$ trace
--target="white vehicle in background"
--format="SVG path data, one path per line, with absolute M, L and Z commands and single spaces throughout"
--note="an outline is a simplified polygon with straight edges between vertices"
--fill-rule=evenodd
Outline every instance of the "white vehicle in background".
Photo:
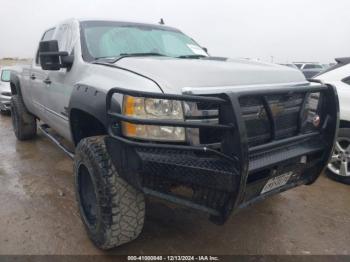
M 294 62 L 294 65 L 301 70 L 305 77 L 305 78 L 309 79 L 315 76 L 320 73 L 325 69 L 320 63 L 314 62 Z
M 299 69 L 295 64 L 291 63 L 281 63 L 279 64 L 285 66 L 290 67 L 295 69 Z
M 11 94 L 10 81 L 10 67 L 3 67 L 1 68 L 0 69 L 0 113 L 3 114 L 8 114 L 10 111 Z
M 330 177 L 338 181 L 348 184 L 350 184 L 350 165 L 349 167 L 350 159 L 350 57 L 346 58 L 339 58 L 335 59 L 337 64 L 329 68 L 314 78 L 335 86 L 338 92 L 340 111 L 340 123 L 338 137 L 334 152 L 332 159 L 328 165 L 328 168 L 326 174 Z

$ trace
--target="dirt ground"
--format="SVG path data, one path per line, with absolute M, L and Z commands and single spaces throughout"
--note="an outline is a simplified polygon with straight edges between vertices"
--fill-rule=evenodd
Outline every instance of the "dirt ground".
M 350 236 L 350 187 L 332 181 L 323 176 L 312 186 L 303 186 L 276 196 L 247 208 L 229 219 L 225 226 L 218 226 L 208 222 L 206 214 L 176 206 L 170 206 L 159 201 L 151 200 L 147 203 L 145 227 L 140 237 L 135 241 L 106 253 L 109 254 L 178 254 L 334 254 L 350 254 L 349 240 Z M 75 200 L 73 188 L 72 161 L 54 145 L 41 134 L 34 141 L 24 142 L 17 141 L 12 131 L 11 117 L 0 115 L 0 254 L 103 254 L 89 240 L 80 220 Z

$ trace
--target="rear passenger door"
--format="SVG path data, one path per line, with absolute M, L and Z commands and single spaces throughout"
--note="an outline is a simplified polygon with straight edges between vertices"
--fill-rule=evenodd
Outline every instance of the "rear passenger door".
M 40 65 L 39 51 L 38 50 L 35 59 L 33 62 L 32 67 L 29 77 L 30 85 L 31 90 L 30 90 L 32 101 L 33 107 L 36 115 L 46 122 L 47 118 L 46 109 L 48 102 L 47 98 L 48 96 L 47 83 L 44 83 L 48 80 L 49 71 L 43 70 Z M 55 28 L 51 28 L 44 33 L 41 39 L 41 41 L 51 40 L 55 31 Z

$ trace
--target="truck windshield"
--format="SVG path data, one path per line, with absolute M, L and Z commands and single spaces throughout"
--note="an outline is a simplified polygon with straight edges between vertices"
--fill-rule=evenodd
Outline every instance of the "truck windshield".
M 9 82 L 10 80 L 10 71 L 8 70 L 2 70 L 1 77 L 1 81 L 4 82 Z
M 179 31 L 170 27 L 132 23 L 100 21 L 89 21 L 81 23 L 81 37 L 83 56 L 84 60 L 88 61 L 92 61 L 99 58 L 118 57 L 125 55 L 150 54 L 154 54 L 173 57 L 184 57 L 207 56 L 207 53 L 193 40 Z

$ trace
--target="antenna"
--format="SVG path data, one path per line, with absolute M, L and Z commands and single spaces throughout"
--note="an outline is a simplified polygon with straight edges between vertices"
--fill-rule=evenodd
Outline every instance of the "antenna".
M 163 18 L 161 18 L 159 22 L 159 24 L 164 25 L 165 24 Z

